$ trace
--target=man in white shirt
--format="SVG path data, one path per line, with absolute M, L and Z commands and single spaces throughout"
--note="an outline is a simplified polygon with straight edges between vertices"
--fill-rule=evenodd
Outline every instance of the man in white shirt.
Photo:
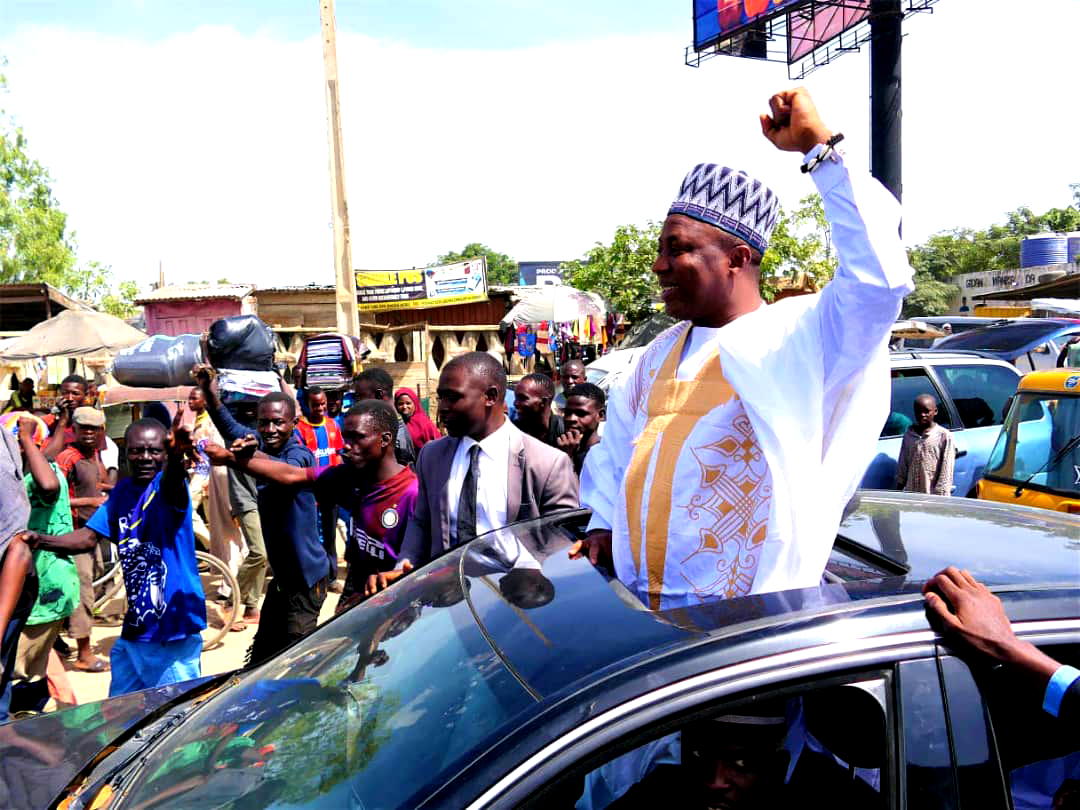
M 578 484 L 568 455 L 521 432 L 507 419 L 504 404 L 507 378 L 502 364 L 486 352 L 471 352 L 453 359 L 443 367 L 437 388 L 439 416 L 449 435 L 424 445 L 415 464 L 420 486 L 415 508 L 404 539 L 397 569 L 370 577 L 366 594 L 376 592 L 408 571 L 471 539 L 514 522 L 578 507 Z
M 765 185 L 742 172 L 702 163 L 687 175 L 665 221 L 654 266 L 667 312 L 682 321 L 657 338 L 610 392 L 605 439 L 587 455 L 582 477 L 582 503 L 594 510 L 587 538 L 574 552 L 614 566 L 617 577 L 653 610 L 682 606 L 699 600 L 814 586 L 820 579 L 845 506 L 873 455 L 889 402 L 887 340 L 904 296 L 912 289 L 912 274 L 898 232 L 900 209 L 896 199 L 868 175 L 848 168 L 835 147 L 840 140 L 823 123 L 805 89 L 781 92 L 770 99 L 771 115 L 761 115 L 762 132 L 779 150 L 805 153 L 803 166 L 821 193 L 839 260 L 838 272 L 820 294 L 790 298 L 766 307 L 759 294 L 760 262 L 779 213 L 779 202 Z

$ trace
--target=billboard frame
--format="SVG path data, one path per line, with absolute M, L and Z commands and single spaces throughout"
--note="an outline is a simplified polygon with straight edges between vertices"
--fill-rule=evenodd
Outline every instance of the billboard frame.
M 731 56 L 787 63 L 789 79 L 795 81 L 802 79 L 815 70 L 834 61 L 845 53 L 857 51 L 871 40 L 871 12 L 851 27 L 817 43 L 803 56 L 794 61 L 789 61 L 789 18 L 793 15 L 815 14 L 826 8 L 864 10 L 866 4 L 845 0 L 807 0 L 784 7 L 769 17 L 758 19 L 727 34 L 698 52 L 692 44 L 685 48 L 685 65 L 698 68 L 701 63 L 717 56 Z M 937 0 L 902 0 L 902 13 L 905 18 L 917 13 L 932 13 Z M 749 56 L 747 51 L 761 51 L 765 56 Z

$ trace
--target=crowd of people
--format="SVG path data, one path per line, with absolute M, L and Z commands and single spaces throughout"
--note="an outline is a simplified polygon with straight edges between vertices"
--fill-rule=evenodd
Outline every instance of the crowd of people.
M 414 389 L 397 388 L 386 370 L 370 367 L 354 379 L 348 408 L 337 391 L 281 389 L 249 404 L 222 402 L 213 368 L 199 365 L 185 411 L 173 418 L 135 420 L 124 433 L 128 475 L 120 480 L 106 444 L 103 413 L 87 404 L 87 381 L 73 376 L 61 385 L 60 415 L 44 437 L 30 418 L 20 419 L 16 436 L 3 431 L 0 458 L 0 627 L 4 628 L 1 723 L 11 700 L 40 709 L 46 660 L 65 622 L 77 645 L 75 668 L 111 672 L 111 696 L 199 676 L 202 635 L 208 615 L 193 552 L 200 543 L 225 559 L 238 557 L 242 626 L 257 624 L 247 663 L 255 667 L 316 628 L 328 592 L 339 590 L 341 611 L 369 597 L 450 549 L 508 524 L 583 506 L 592 510 L 588 530 L 570 554 L 607 567 L 646 606 L 659 611 L 726 597 L 817 586 L 847 503 L 872 455 L 888 401 L 888 336 L 913 277 L 898 235 L 899 205 L 880 185 L 848 167 L 804 90 L 775 95 L 761 121 L 763 134 L 781 150 L 799 152 L 824 201 L 840 264 L 824 292 L 766 306 L 759 294 L 759 266 L 780 211 L 775 197 L 762 182 L 725 167 L 701 163 L 686 176 L 663 224 L 655 267 L 666 310 L 680 322 L 656 339 L 610 396 L 585 380 L 581 362 L 564 363 L 558 387 L 546 374 L 528 373 L 514 385 L 510 403 L 505 366 L 488 352 L 463 353 L 444 364 L 436 386 L 438 427 Z M 1047 690 L 1048 711 L 1074 713 L 1080 674 L 1013 641 L 979 586 L 961 573 L 947 571 L 927 586 L 928 607 L 939 622 L 976 648 L 1032 670 Z M 955 452 L 949 432 L 937 424 L 934 398 L 920 395 L 900 451 L 898 488 L 949 495 Z M 122 632 L 106 664 L 90 646 L 93 556 L 104 542 L 117 545 L 127 596 Z M 346 572 L 339 583 L 338 544 L 344 547 Z

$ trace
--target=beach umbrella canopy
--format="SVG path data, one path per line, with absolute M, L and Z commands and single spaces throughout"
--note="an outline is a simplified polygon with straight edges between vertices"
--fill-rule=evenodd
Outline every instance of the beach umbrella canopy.
M 148 336 L 115 316 L 100 312 L 87 310 L 68 310 L 35 326 L 24 335 L 14 338 L 0 347 L 0 360 L 24 360 L 42 357 L 112 353 L 141 342 Z

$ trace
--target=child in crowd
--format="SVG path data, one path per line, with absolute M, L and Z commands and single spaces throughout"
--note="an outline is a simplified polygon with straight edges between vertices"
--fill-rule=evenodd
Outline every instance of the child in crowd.
M 606 417 L 606 399 L 603 390 L 591 383 L 580 383 L 568 389 L 563 414 L 563 420 L 566 431 L 558 439 L 558 446 L 571 456 L 576 474 L 580 476 L 586 456 L 590 449 L 600 441 L 600 425 Z

